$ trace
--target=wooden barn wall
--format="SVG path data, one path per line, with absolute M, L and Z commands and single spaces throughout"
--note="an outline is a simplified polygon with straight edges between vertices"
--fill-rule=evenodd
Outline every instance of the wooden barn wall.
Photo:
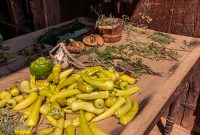
M 108 14 L 114 12 L 114 7 L 112 3 L 105 3 L 101 0 L 60 0 L 61 19 L 62 21 L 66 21 L 72 19 L 76 17 L 81 17 L 81 16 L 93 18 L 95 18 L 98 16 L 93 12 L 91 12 L 90 6 L 93 6 L 99 13 L 102 10 L 103 13 Z
M 149 24 L 149 28 L 160 31 L 165 32 L 176 34 L 191 36 L 196 37 L 200 37 L 200 7 L 200 1 L 198 0 L 140 0 L 136 8 L 133 12 L 132 17 L 133 15 L 133 23 L 137 23 L 139 17 L 140 17 L 139 13 L 141 13 L 150 17 L 153 19 L 151 24 Z
M 104 0 L 60 0 L 61 18 L 62 21 L 66 21 L 71 19 L 75 17 L 85 16 L 86 17 L 95 18 L 98 16 L 93 12 L 91 12 L 90 6 L 92 6 L 96 9 L 98 13 L 102 13 L 106 15 L 107 16 L 111 15 L 110 14 L 116 17 L 121 17 L 122 15 L 126 15 L 131 16 L 133 11 L 137 5 L 137 2 L 138 4 L 139 0 L 133 0 L 129 3 L 130 2 L 121 2 L 120 5 L 120 12 L 117 12 L 116 3 L 116 1 L 115 0 L 111 0 L 111 2 L 104 2 Z

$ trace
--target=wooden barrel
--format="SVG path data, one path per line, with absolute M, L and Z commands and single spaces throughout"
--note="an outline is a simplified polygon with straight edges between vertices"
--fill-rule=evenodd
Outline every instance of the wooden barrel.
M 112 43 L 117 42 L 121 40 L 123 27 L 124 21 L 120 19 L 118 24 L 117 25 L 109 26 L 100 26 L 98 27 L 100 32 L 101 33 L 103 38 L 105 42 L 110 43 Z

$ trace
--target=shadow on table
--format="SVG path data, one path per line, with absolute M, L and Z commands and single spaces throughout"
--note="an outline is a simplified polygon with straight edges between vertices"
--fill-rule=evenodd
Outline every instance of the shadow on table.
M 152 97 L 152 94 L 150 94 L 142 100 L 139 104 L 139 109 L 138 114 L 142 112 L 145 107 L 149 102 Z
M 160 120 L 162 119 L 160 119 L 157 124 L 157 126 L 161 134 L 164 135 L 164 129 L 165 127 L 162 121 Z

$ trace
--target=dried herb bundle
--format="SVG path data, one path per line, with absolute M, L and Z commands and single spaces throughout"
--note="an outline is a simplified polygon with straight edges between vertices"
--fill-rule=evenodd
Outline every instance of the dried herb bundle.
M 117 24 L 119 19 L 117 18 L 113 18 L 112 16 L 108 17 L 106 17 L 106 16 L 102 14 L 102 15 L 99 16 L 96 22 L 96 26 L 106 26 L 104 25 L 112 26 Z
M 22 114 L 21 112 L 13 112 L 6 108 L 1 108 L 0 111 L 0 134 L 3 135 L 14 135 L 14 129 L 17 127 L 23 127 L 23 123 L 21 122 L 20 121 Z
M 184 45 L 190 47 L 195 46 L 199 46 L 200 45 L 200 41 L 196 39 L 192 39 L 194 40 L 188 41 L 184 40 L 183 43 Z
M 130 49 L 129 53 L 137 55 L 143 57 L 153 60 L 173 60 L 177 61 L 177 58 L 178 54 L 176 50 L 174 49 L 170 49 L 162 45 L 158 45 L 153 42 L 149 42 L 133 41 L 129 41 L 128 45 L 129 47 L 129 51 Z

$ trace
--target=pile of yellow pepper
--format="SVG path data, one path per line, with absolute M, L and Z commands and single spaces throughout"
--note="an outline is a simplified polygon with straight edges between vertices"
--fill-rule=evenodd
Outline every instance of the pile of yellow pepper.
M 119 72 L 117 72 L 111 68 L 105 70 L 100 66 L 88 67 L 73 74 L 73 69 L 62 71 L 60 64 L 55 64 L 51 73 L 46 80 L 36 80 L 35 76 L 30 75 L 30 81 L 24 80 L 18 85 L 14 84 L 10 90 L 5 90 L 0 92 L 0 108 L 5 107 L 13 108 L 12 110 L 23 112 L 23 116 L 26 120 L 25 124 L 26 128 L 15 128 L 15 134 L 20 135 L 26 135 L 33 134 L 33 129 L 38 125 L 41 113 L 47 121 L 50 123 L 51 127 L 34 131 L 39 135 L 45 135 L 54 132 L 54 135 L 64 135 L 64 128 L 67 135 L 75 135 L 76 127 L 80 126 L 79 131 L 79 135 L 109 135 L 95 124 L 95 122 L 103 120 L 111 116 L 115 116 L 123 126 L 132 120 L 138 111 L 138 103 L 136 99 L 132 102 L 130 96 L 138 91 L 140 87 L 133 86 L 136 80 L 129 76 Z M 75 118 L 65 119 L 65 114 L 80 114 Z

